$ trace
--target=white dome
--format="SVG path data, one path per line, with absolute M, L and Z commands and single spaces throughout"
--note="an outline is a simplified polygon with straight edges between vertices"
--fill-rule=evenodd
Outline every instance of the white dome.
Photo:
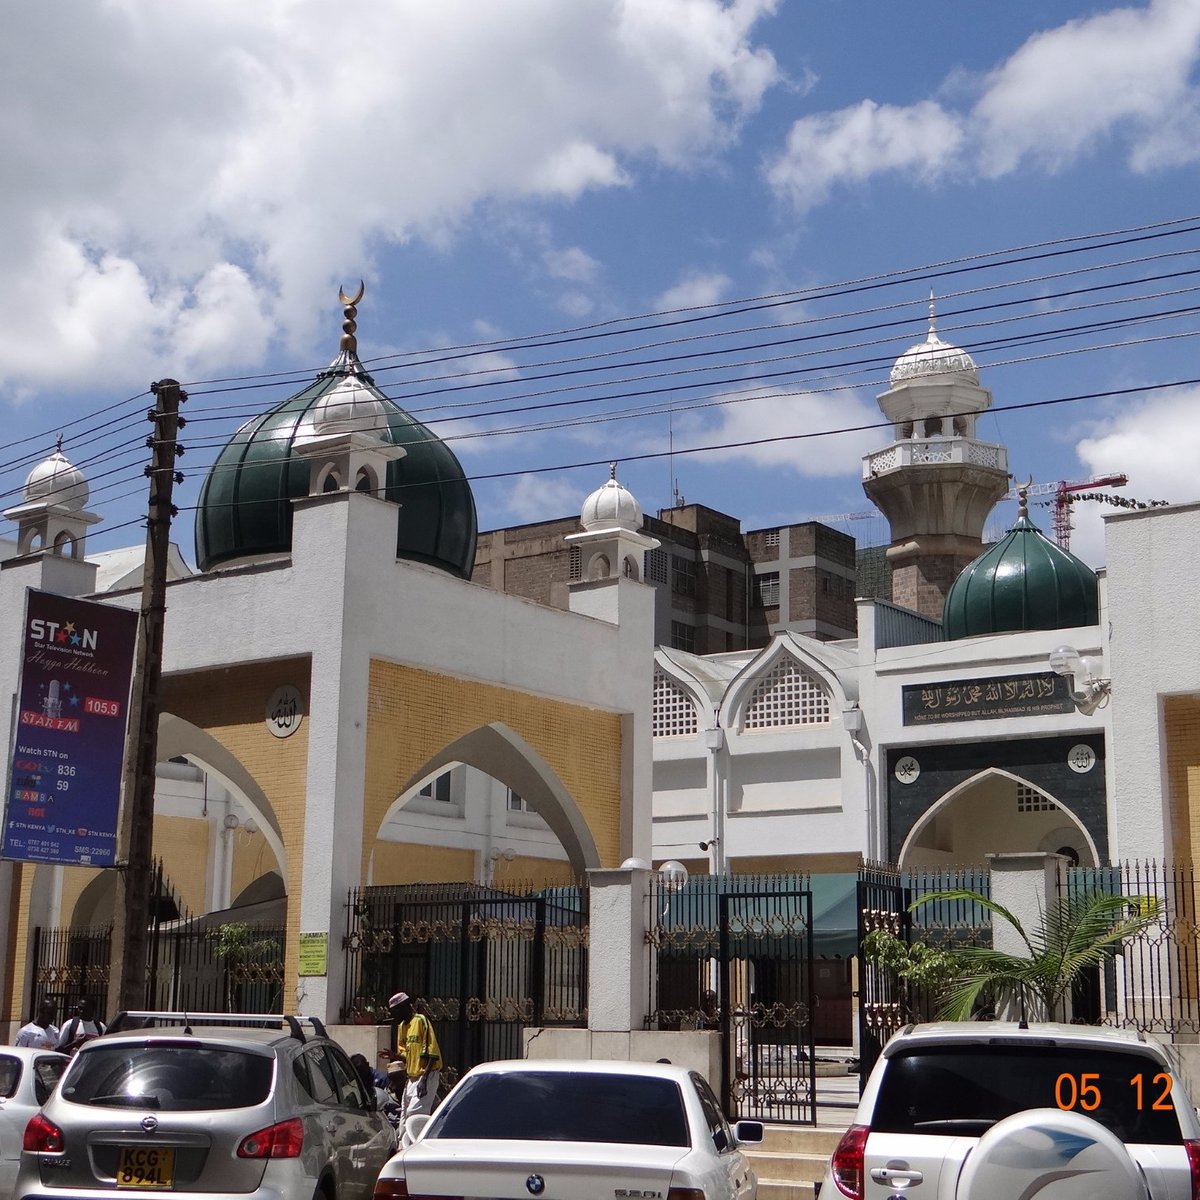
M 383 404 L 361 380 L 352 375 L 347 375 L 312 408 L 310 419 L 314 434 L 329 435 L 357 432 L 372 433 L 381 441 L 387 440 L 388 420 Z
M 926 340 L 911 347 L 897 359 L 890 373 L 890 381 L 893 385 L 920 377 L 937 376 L 952 374 L 963 377 L 972 383 L 978 383 L 978 370 L 970 355 L 960 348 L 941 340 L 932 326 Z
M 60 451 L 58 449 L 30 472 L 24 486 L 24 499 L 27 503 L 51 505 L 74 512 L 83 510 L 90 496 L 89 486 L 83 473 L 72 465 Z
M 606 483 L 587 497 L 582 506 L 580 521 L 586 531 L 617 527 L 634 532 L 640 531 L 643 521 L 642 509 L 635 498 L 615 477 L 615 473 Z

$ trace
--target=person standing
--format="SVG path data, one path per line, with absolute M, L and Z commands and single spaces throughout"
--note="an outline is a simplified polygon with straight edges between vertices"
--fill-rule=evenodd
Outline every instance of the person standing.
M 429 1018 L 416 1011 L 413 1001 L 406 992 L 398 992 L 389 999 L 388 1008 L 397 1026 L 396 1038 L 390 1058 L 389 1078 L 402 1074 L 404 1081 L 402 1088 L 396 1083 L 392 1085 L 399 1098 L 401 1111 L 400 1130 L 409 1116 L 432 1113 L 440 1082 L 441 1056 L 435 1032 Z
M 107 1032 L 105 1024 L 96 1017 L 94 1000 L 90 997 L 85 997 L 78 1005 L 74 1015 L 63 1025 L 55 1047 L 59 1050 L 72 1055 L 81 1045 Z
M 44 999 L 38 1006 L 36 1017 L 18 1030 L 15 1045 L 40 1049 L 56 1049 L 60 1033 L 58 1027 L 53 1023 L 56 1012 L 55 1005 Z

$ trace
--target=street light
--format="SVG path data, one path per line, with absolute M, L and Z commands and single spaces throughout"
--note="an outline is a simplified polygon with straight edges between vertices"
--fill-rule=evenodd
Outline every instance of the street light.
M 1096 675 L 1097 660 L 1082 657 L 1073 646 L 1065 645 L 1053 649 L 1048 658 L 1049 665 L 1054 672 L 1071 680 L 1070 696 L 1077 710 L 1085 715 L 1091 715 L 1108 703 L 1111 696 L 1111 680 Z

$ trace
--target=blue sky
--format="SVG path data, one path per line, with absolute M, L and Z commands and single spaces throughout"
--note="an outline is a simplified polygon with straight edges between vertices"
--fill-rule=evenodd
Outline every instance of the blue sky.
M 649 512 L 681 495 L 741 517 L 746 529 L 865 509 L 858 460 L 889 439 L 883 430 L 767 442 L 762 440 L 875 423 L 889 363 L 924 334 L 928 290 L 938 292 L 940 334 L 973 352 L 996 406 L 1110 391 L 1111 397 L 987 416 L 979 436 L 1008 444 L 1013 474 L 1046 481 L 1124 470 L 1131 499 L 1200 499 L 1198 387 L 1124 391 L 1197 377 L 1195 296 L 1200 106 L 1200 3 L 907 4 L 814 0 L 351 0 L 335 6 L 302 0 L 112 0 L 12 6 L 0 55 L 0 406 L 7 435 L 0 489 L 10 505 L 30 467 L 62 432 L 66 454 L 93 478 L 96 550 L 135 542 L 145 501 L 143 391 L 153 378 L 179 377 L 191 394 L 176 541 L 192 557 L 191 511 L 205 468 L 240 421 L 287 395 L 335 354 L 341 317 L 336 289 L 367 280 L 359 317 L 360 351 L 390 395 L 449 438 L 473 478 L 482 528 L 567 515 L 606 477 L 609 458 Z M 1163 223 L 1159 236 L 1017 263 L 993 252 Z M 1080 505 L 1073 547 L 1092 563 L 1102 562 L 1101 505 Z M 1009 326 L 964 326 L 999 314 L 961 314 L 988 301 L 1008 303 Z M 785 293 L 791 301 L 730 317 L 722 305 Z M 588 326 L 594 336 L 526 350 L 542 333 Z M 624 363 L 703 350 L 711 354 L 652 371 Z M 204 380 L 253 374 L 264 387 L 219 392 Z M 869 276 L 882 286 L 832 298 L 819 291 Z M 1175 312 L 1082 335 L 1072 325 Z M 689 308 L 687 325 L 625 318 Z M 951 275 L 924 267 L 962 258 L 978 268 Z M 572 398 L 568 409 L 492 413 Z M 1020 349 L 989 344 L 1015 332 L 1035 339 Z M 493 346 L 454 360 L 436 347 Z M 453 391 L 461 369 L 486 386 Z M 858 522 L 857 532 L 882 540 L 881 523 Z M 739 347 L 771 340 L 786 344 L 753 354 Z M 1058 292 L 1112 284 L 1069 301 Z

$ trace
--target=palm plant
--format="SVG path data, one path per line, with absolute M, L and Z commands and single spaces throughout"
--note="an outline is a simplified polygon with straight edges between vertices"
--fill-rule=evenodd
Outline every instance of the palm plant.
M 1003 906 L 972 890 L 934 892 L 916 901 L 912 907 L 936 901 L 972 901 L 1007 922 L 1016 932 L 1028 953 L 1022 955 L 984 947 L 960 947 L 947 950 L 953 966 L 942 988 L 938 1017 L 951 1020 L 969 1020 L 980 1003 L 988 1001 L 995 1010 L 1019 1014 L 1023 1019 L 1052 1020 L 1066 1015 L 1066 1003 L 1077 980 L 1087 971 L 1114 957 L 1123 942 L 1156 922 L 1160 915 L 1160 902 L 1152 896 L 1124 896 L 1096 890 L 1060 897 L 1043 911 L 1040 927 L 1027 932 L 1020 920 Z

